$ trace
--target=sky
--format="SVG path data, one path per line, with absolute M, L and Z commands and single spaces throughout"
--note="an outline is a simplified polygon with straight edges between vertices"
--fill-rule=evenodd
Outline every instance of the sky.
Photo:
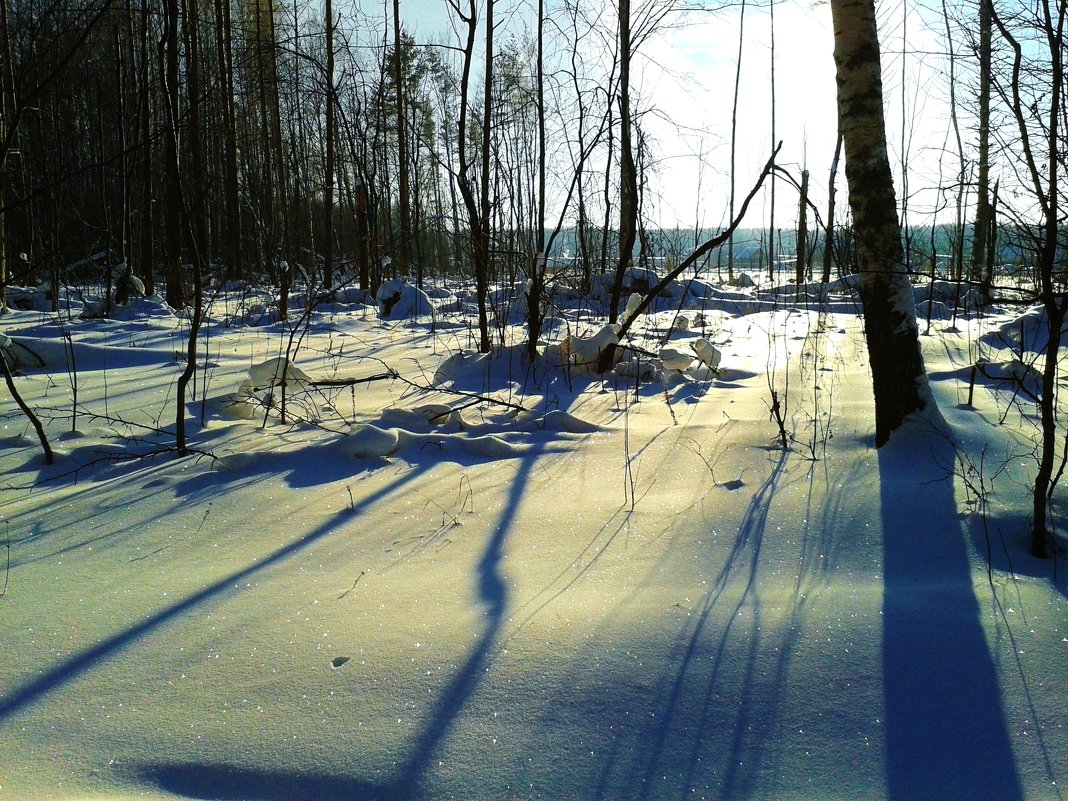
M 776 139 L 783 141 L 779 161 L 799 180 L 802 169 L 810 169 L 811 200 L 825 209 L 828 177 L 836 140 L 836 108 L 831 13 L 828 3 L 787 0 L 774 5 L 774 29 L 768 8 L 747 7 L 743 20 L 739 7 L 687 14 L 682 24 L 669 26 L 646 42 L 636 56 L 632 78 L 639 107 L 656 112 L 645 116 L 646 132 L 654 144 L 657 198 L 650 215 L 664 227 L 720 226 L 728 220 L 731 111 L 738 55 L 740 26 L 744 24 L 736 151 L 736 198 L 743 198 L 770 155 Z M 916 54 L 939 50 L 939 45 L 914 8 L 896 3 L 881 3 L 880 12 L 888 133 L 899 198 L 905 187 L 899 161 L 904 150 L 911 166 L 908 187 L 914 223 L 927 223 L 938 197 L 916 189 L 939 184 L 935 154 L 940 153 L 948 131 L 948 113 L 942 98 L 945 82 L 932 58 Z M 446 0 L 400 0 L 404 24 L 422 42 L 453 42 Z M 797 221 L 797 192 L 781 181 L 776 186 L 776 225 L 790 227 Z M 497 15 L 517 27 L 534 18 L 531 3 L 498 0 Z M 745 226 L 768 225 L 771 198 L 761 196 Z M 392 12 L 382 3 L 361 2 L 361 12 L 374 19 Z M 840 168 L 838 184 L 843 209 L 846 201 L 844 174 Z M 900 52 L 902 30 L 907 34 L 910 53 L 903 59 Z M 772 126 L 772 34 L 774 30 L 774 122 Z M 902 97 L 901 64 L 909 77 Z M 610 19 L 614 4 L 606 1 L 604 14 Z M 908 121 L 902 138 L 902 117 Z

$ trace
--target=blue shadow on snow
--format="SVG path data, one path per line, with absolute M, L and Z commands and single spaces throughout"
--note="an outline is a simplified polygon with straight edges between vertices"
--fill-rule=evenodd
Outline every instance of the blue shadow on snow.
M 982 628 L 971 568 L 948 469 L 954 462 L 953 444 L 935 430 L 928 435 L 909 424 L 878 452 L 884 552 L 883 647 L 887 789 L 889 799 L 904 801 L 931 799 L 1022 799 L 1023 795 L 1008 733 L 996 669 Z
M 324 776 L 299 772 L 267 772 L 230 765 L 200 764 L 160 764 L 143 766 L 139 772 L 142 778 L 171 793 L 211 801 L 290 801 L 297 798 L 309 801 L 411 801 L 425 796 L 424 781 L 436 755 L 488 671 L 492 654 L 499 638 L 508 602 L 507 585 L 501 571 L 505 543 L 514 523 L 534 465 L 544 450 L 538 447 L 524 455 L 500 520 L 477 565 L 476 584 L 478 600 L 483 606 L 485 618 L 482 631 L 469 650 L 465 660 L 439 695 L 410 748 L 407 757 L 385 781 L 365 781 L 346 776 Z

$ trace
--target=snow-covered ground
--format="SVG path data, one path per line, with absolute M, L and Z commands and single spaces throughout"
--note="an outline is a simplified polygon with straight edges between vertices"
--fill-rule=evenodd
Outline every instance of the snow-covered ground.
M 206 353 L 187 402 L 191 456 L 174 454 L 175 389 L 189 325 L 154 298 L 134 301 L 117 320 L 81 320 L 79 299 L 65 298 L 63 315 L 15 309 L 0 324 L 22 366 L 16 387 L 42 418 L 58 458 L 46 467 L 33 430 L 5 390 L 0 390 L 0 799 L 220 799 L 351 801 L 362 799 L 1063 799 L 1068 797 L 1068 567 L 1026 555 L 1036 413 L 1027 361 L 1037 315 L 1010 311 L 952 315 L 953 285 L 916 288 L 924 350 L 940 412 L 913 421 L 882 450 L 874 450 L 871 389 L 859 319 L 848 285 L 764 290 L 685 283 L 640 321 L 626 361 L 604 377 L 570 364 L 604 323 L 587 301 L 560 294 L 537 363 L 524 358 L 523 300 L 498 291 L 495 330 L 513 345 L 479 356 L 470 294 L 438 286 L 423 296 L 405 291 L 386 320 L 351 290 L 306 318 L 275 321 L 271 294 L 234 285 L 215 294 L 201 347 Z M 771 410 L 776 398 L 791 445 L 784 451 Z M 11 291 L 27 307 L 40 303 L 30 291 Z M 971 365 L 985 359 L 970 393 Z

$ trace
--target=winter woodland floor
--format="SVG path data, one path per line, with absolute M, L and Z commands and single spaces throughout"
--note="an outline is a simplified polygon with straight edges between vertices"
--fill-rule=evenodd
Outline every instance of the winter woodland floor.
M 0 671 L 0 799 L 250 799 L 261 801 L 396 799 L 1066 799 L 1068 795 L 1068 567 L 1026 555 L 1036 415 L 1026 363 L 1038 349 L 1039 315 L 1006 309 L 952 316 L 953 285 L 917 286 L 923 346 L 940 414 L 915 420 L 879 452 L 872 447 L 872 399 L 859 318 L 848 284 L 764 292 L 694 283 L 681 285 L 638 325 L 636 344 L 670 363 L 642 356 L 601 377 L 561 368 L 558 344 L 569 334 L 596 333 L 603 321 L 576 299 L 561 296 L 546 335 L 548 358 L 530 366 L 523 355 L 519 309 L 500 311 L 499 330 L 514 345 L 487 357 L 473 354 L 469 297 L 444 288 L 411 297 L 415 317 L 395 308 L 386 321 L 351 292 L 297 323 L 272 320 L 270 296 L 236 286 L 215 295 L 187 420 L 195 455 L 180 459 L 172 452 L 175 387 L 189 324 L 155 299 L 136 300 L 117 320 L 80 319 L 81 300 L 66 297 L 70 315 L 37 311 L 33 292 L 11 291 L 25 306 L 0 319 L 22 368 L 15 385 L 45 422 L 58 459 L 45 467 L 33 430 L 4 389 L 0 399 Z M 664 344 L 686 354 L 701 336 L 723 354 L 716 370 L 661 352 Z M 272 382 L 292 341 L 284 422 Z M 784 451 L 769 412 L 777 395 L 792 446 Z M 380 376 L 389 369 L 397 378 L 315 387 L 312 382 Z M 969 405 L 970 367 L 984 358 Z

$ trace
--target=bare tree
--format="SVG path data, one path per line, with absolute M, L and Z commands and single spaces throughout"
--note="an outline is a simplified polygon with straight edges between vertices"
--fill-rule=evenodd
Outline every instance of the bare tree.
M 409 270 L 412 265 L 412 246 L 410 196 L 411 191 L 407 145 L 406 119 L 404 91 L 404 76 L 402 70 L 403 57 L 399 0 L 393 0 L 394 66 L 395 97 L 397 118 L 397 128 L 399 203 L 399 258 L 401 270 Z M 420 277 L 418 284 L 422 284 L 420 267 Z
M 631 0 L 619 0 L 618 11 L 620 72 L 619 97 L 620 121 L 620 139 L 619 240 L 618 261 L 613 284 L 608 315 L 609 322 L 616 322 L 626 270 L 630 266 L 636 235 L 638 209 L 637 180 L 632 137 L 632 118 L 630 96 L 630 84 L 631 66 L 634 54 L 631 33 Z
M 864 311 L 864 325 L 872 373 L 875 405 L 875 445 L 882 446 L 910 414 L 924 409 L 929 400 L 923 360 L 920 350 L 912 289 L 906 271 L 891 170 L 887 154 L 880 55 L 874 0 L 832 0 L 838 95 L 838 115 L 846 156 L 846 169 L 858 261 L 861 273 L 859 288 Z
M 997 90 L 1015 122 L 1015 141 L 1022 159 L 1021 182 L 1038 212 L 1038 225 L 1023 217 L 1016 226 L 1028 242 L 1035 256 L 1039 299 L 1046 315 L 1046 341 L 1039 403 L 1041 438 L 1033 498 L 1032 554 L 1043 559 L 1051 554 L 1052 535 L 1049 507 L 1055 485 L 1054 469 L 1057 459 L 1058 416 L 1056 403 L 1060 352 L 1068 307 L 1063 260 L 1057 253 L 1063 245 L 1062 222 L 1062 183 L 1066 152 L 1063 148 L 1065 102 L 1065 30 L 1068 25 L 1068 8 L 1065 4 L 1042 0 L 1032 9 L 1024 9 L 1013 19 L 1005 20 L 992 8 L 992 19 L 1011 54 L 1008 75 L 997 80 Z M 1027 48 L 1020 42 L 1026 36 Z
M 834 241 L 836 206 L 836 183 L 842 147 L 842 136 L 840 126 L 836 138 L 836 146 L 829 171 L 827 215 L 825 226 L 825 234 L 823 252 L 822 274 L 821 279 L 823 283 L 828 283 L 831 279 L 831 268 L 835 261 L 835 246 Z
M 735 212 L 736 192 L 736 162 L 738 107 L 742 70 L 742 60 L 744 44 L 744 29 L 746 10 L 746 0 L 741 0 L 739 15 L 739 31 L 731 119 L 729 178 L 729 204 L 728 215 L 732 220 Z M 727 254 L 728 280 L 733 282 L 735 259 L 733 234 L 727 241 Z
M 229 275 L 238 281 L 244 277 L 242 243 L 242 229 L 240 207 L 241 201 L 238 177 L 239 168 L 237 144 L 237 133 L 232 35 L 231 3 L 227 0 L 214 0 L 218 76 L 218 88 L 224 133 L 225 152 L 224 159 L 224 219 L 223 235 L 226 242 L 225 252 L 227 256 Z
M 335 39 L 335 24 L 332 0 L 325 0 L 324 18 L 326 45 L 326 61 L 325 70 L 326 92 L 326 107 L 324 204 L 323 217 L 324 235 L 323 252 L 324 256 L 323 277 L 323 289 L 330 290 L 333 286 L 334 234 L 335 144 L 336 134 Z
M 489 199 L 490 125 L 492 104 L 493 18 L 494 0 L 486 0 L 486 74 L 484 88 L 481 136 L 482 141 L 479 198 L 475 196 L 471 174 L 473 166 L 468 149 L 468 111 L 470 92 L 470 80 L 478 22 L 476 0 L 468 0 L 467 11 L 460 9 L 459 0 L 448 0 L 455 14 L 468 27 L 463 50 L 463 63 L 460 90 L 460 110 L 458 130 L 459 168 L 457 182 L 466 208 L 471 236 L 471 249 L 475 275 L 479 323 L 479 350 L 487 354 L 491 349 L 487 308 L 490 233 L 489 228 L 490 203 Z
M 979 32 L 978 55 L 980 69 L 979 82 L 979 97 L 977 187 L 977 196 L 970 270 L 972 279 L 980 281 L 983 287 L 984 301 L 988 301 L 992 275 L 986 268 L 988 261 L 988 251 L 994 246 L 990 240 L 991 218 L 990 185 L 990 146 L 993 6 L 992 0 L 979 0 Z
M 166 241 L 164 260 L 166 284 L 166 300 L 175 310 L 184 307 L 186 299 L 182 279 L 182 245 L 181 192 L 179 143 L 180 105 L 179 62 L 179 0 L 164 0 L 164 36 L 160 43 L 160 53 L 162 64 L 163 94 L 166 105 L 166 121 L 164 131 L 165 156 L 164 163 L 164 213 Z

